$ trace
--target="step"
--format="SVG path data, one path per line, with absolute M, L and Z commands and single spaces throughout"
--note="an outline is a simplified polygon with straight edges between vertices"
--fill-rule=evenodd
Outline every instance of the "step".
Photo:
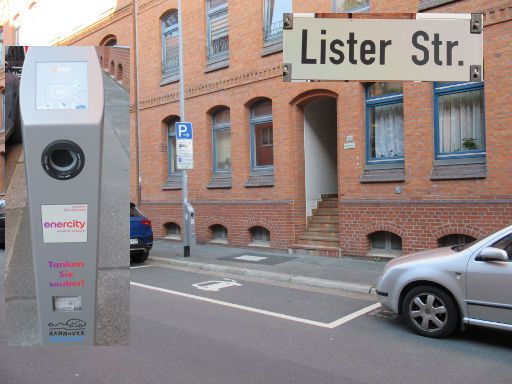
M 339 225 L 338 221 L 334 222 L 311 222 L 309 219 L 308 221 L 307 228 L 309 229 L 322 228 L 329 229 L 338 230 L 339 226 Z
M 336 200 L 329 200 L 325 201 L 320 201 L 317 203 L 317 207 L 320 208 L 338 208 L 338 201 Z
M 324 230 L 326 229 L 322 229 L 321 231 L 316 230 L 306 229 L 301 238 L 308 238 L 313 237 L 331 239 L 339 239 L 339 234 L 337 230 L 330 229 Z
M 321 208 L 316 208 L 312 210 L 312 214 L 315 216 L 319 215 L 320 216 L 324 216 L 328 215 L 337 216 L 339 215 L 339 211 L 338 208 L 334 208 L 330 207 L 329 208 L 323 207 L 319 207 Z
M 331 247 L 317 246 L 309 245 L 295 244 L 290 247 L 290 249 L 293 253 L 298 254 L 314 256 L 319 256 L 338 257 L 340 256 L 340 252 L 338 247 Z
M 324 246 L 331 247 L 336 247 L 340 244 L 338 239 L 330 239 L 326 240 L 320 239 L 322 240 L 316 239 L 303 239 L 302 237 L 298 239 L 297 244 L 306 245 Z
M 313 217 L 308 217 L 308 223 L 315 224 L 339 224 L 339 221 L 338 216 L 332 217 L 334 216 L 311 216 Z

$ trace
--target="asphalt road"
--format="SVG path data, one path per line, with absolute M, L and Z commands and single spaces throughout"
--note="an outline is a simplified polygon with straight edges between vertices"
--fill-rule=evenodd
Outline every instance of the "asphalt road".
M 330 328 L 323 326 L 374 304 L 366 297 L 349 296 L 327 290 L 299 288 L 286 285 L 230 276 L 171 269 L 163 266 L 138 266 L 132 270 L 131 303 L 131 347 L 54 348 L 0 347 L 0 384 L 55 383 L 195 383 L 199 384 L 222 383 L 316 383 L 356 384 L 365 383 L 406 383 L 425 384 L 475 383 L 512 384 L 512 334 L 473 329 L 447 340 L 433 340 L 414 335 L 397 319 L 379 317 L 380 308 Z M 215 291 L 204 290 L 207 281 L 221 281 L 225 287 Z M 4 309 L 0 308 L 0 329 L 4 329 Z M 0 342 L 6 340 L 2 332 Z M 0 261 L 3 266 L 3 252 Z M 3 287 L 3 273 L 0 278 Z M 3 288 L 0 294 L 3 301 Z

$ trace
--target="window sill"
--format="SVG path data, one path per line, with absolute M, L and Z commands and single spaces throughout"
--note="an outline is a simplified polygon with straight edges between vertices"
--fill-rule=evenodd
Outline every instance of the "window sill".
M 263 49 L 262 47 L 261 55 L 262 57 L 270 55 L 276 53 L 282 52 L 283 48 L 283 45 L 282 38 L 278 38 L 280 39 L 275 39 L 264 42 Z
M 367 256 L 379 257 L 388 258 L 393 258 L 397 257 L 402 256 L 402 251 L 396 250 L 395 250 L 374 249 L 373 249 L 368 252 Z
M 169 236 L 165 236 L 164 239 L 169 240 L 177 241 L 181 241 L 181 236 L 179 235 L 167 235 Z
M 266 248 L 270 248 L 271 244 L 268 242 L 252 242 L 248 244 L 248 246 L 255 247 Z
M 181 190 L 182 186 L 182 184 L 181 175 L 177 176 L 172 176 L 166 181 L 162 187 L 163 190 Z
M 264 174 L 255 173 L 255 174 L 250 175 L 246 183 L 245 182 L 245 187 L 249 188 L 256 187 L 273 187 L 274 185 L 274 173 Z
M 399 164 L 370 164 L 366 166 L 360 179 L 360 183 L 372 183 L 395 182 L 405 182 L 405 176 L 404 163 Z
M 227 245 L 228 243 L 228 241 L 226 240 L 214 239 L 216 240 L 211 240 L 207 243 L 214 244 L 218 244 Z
M 160 86 L 166 85 L 171 83 L 178 82 L 179 80 L 179 74 L 175 74 L 171 75 L 166 75 L 162 76 L 160 83 Z
M 207 189 L 227 189 L 232 188 L 232 184 L 231 173 L 227 174 L 214 174 L 211 179 L 209 185 L 208 183 Z
M 229 56 L 227 55 L 228 56 L 223 56 L 219 58 L 208 59 L 208 61 L 205 69 L 205 73 L 207 73 L 219 70 L 225 68 L 229 67 Z
M 446 163 L 445 159 L 443 163 L 435 162 L 434 163 L 430 180 L 444 180 L 467 179 L 479 179 L 486 178 L 487 175 L 486 162 L 468 163 L 460 163 L 457 158 L 454 163 Z

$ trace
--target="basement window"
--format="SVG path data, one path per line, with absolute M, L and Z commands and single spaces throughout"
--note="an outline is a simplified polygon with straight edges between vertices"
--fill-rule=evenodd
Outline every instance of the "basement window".
M 250 229 L 252 242 L 248 245 L 259 246 L 270 246 L 270 231 L 267 229 L 263 227 L 258 226 Z
M 217 224 L 210 227 L 212 234 L 212 238 L 211 242 L 216 243 L 227 244 L 227 228 L 219 224 Z
M 180 226 L 178 224 L 171 222 L 172 223 L 166 223 L 165 225 L 167 236 L 164 238 L 176 240 L 181 240 Z
M 401 237 L 390 232 L 384 231 L 379 231 L 373 233 L 369 235 L 370 245 L 370 251 L 367 255 L 374 256 L 385 256 L 389 257 L 400 256 L 402 253 L 402 241 Z

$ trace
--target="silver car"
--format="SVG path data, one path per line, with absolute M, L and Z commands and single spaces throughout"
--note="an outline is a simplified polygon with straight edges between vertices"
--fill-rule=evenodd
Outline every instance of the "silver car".
M 446 337 L 458 329 L 464 329 L 466 325 L 475 325 L 512 331 L 512 225 L 483 239 L 464 246 L 447 247 L 415 253 L 392 260 L 386 266 L 376 288 L 377 294 L 383 306 L 402 316 L 408 325 L 419 334 L 430 337 Z

